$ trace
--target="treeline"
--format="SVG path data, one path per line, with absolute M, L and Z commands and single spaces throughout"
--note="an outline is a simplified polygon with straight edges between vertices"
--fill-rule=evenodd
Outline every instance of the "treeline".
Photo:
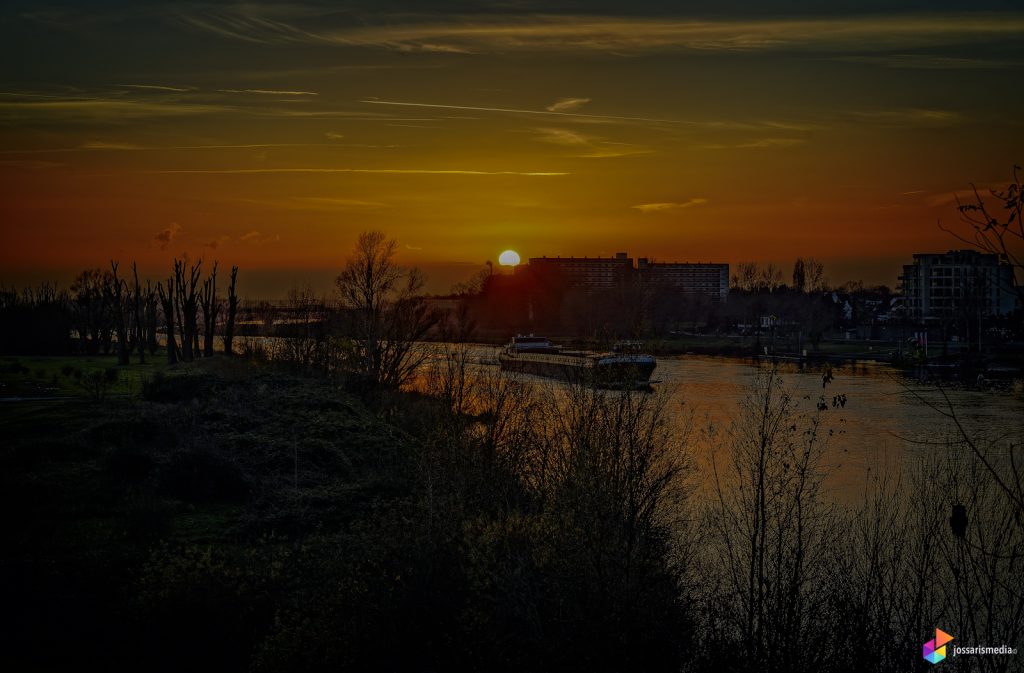
M 238 267 L 232 267 L 226 298 L 217 291 L 218 263 L 214 263 L 208 275 L 203 273 L 203 261 L 175 260 L 169 277 L 154 284 L 149 279 L 142 283 L 136 263 L 132 263 L 130 276 L 124 278 L 118 262 L 112 260 L 109 269 L 89 269 L 79 273 L 69 289 L 61 289 L 47 283 L 35 289 L 0 290 L 0 352 L 10 354 L 54 355 L 63 354 L 109 355 L 116 352 L 119 365 L 127 365 L 133 353 L 140 362 L 145 362 L 146 355 L 155 356 L 161 347 L 159 335 L 163 334 L 168 362 L 191 361 L 200 356 L 212 357 L 217 331 L 222 335 L 224 353 L 232 354 L 236 319 L 239 302 L 237 291 Z

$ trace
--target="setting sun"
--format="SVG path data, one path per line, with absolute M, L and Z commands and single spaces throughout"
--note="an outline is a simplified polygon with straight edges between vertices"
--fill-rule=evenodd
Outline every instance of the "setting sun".
M 519 265 L 521 260 L 519 255 L 516 251 L 510 250 L 506 250 L 499 255 L 499 264 L 503 266 L 511 266 L 513 267 Z

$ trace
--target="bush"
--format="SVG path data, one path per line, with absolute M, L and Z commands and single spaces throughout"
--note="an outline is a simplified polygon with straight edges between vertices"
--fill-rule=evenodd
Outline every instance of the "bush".
M 165 493 L 179 499 L 191 502 L 207 502 L 241 499 L 248 493 L 248 487 L 240 466 L 208 449 L 189 449 L 173 453 L 168 463 L 161 467 L 158 478 L 161 490 Z
M 193 372 L 168 375 L 158 371 L 150 380 L 144 382 L 142 388 L 142 397 L 149 401 L 170 403 L 208 398 L 213 392 L 215 385 L 215 381 L 211 376 Z
M 75 376 L 76 383 L 89 397 L 95 401 L 101 401 L 105 399 L 109 393 L 110 389 L 116 384 L 119 379 L 119 371 L 115 368 L 108 368 L 104 370 L 92 370 L 79 376 Z

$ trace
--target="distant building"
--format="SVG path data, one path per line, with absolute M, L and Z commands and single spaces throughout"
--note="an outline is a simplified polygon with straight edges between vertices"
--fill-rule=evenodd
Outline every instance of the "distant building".
M 633 271 L 633 260 L 623 251 L 612 257 L 551 257 L 529 258 L 529 272 L 539 277 L 555 279 L 565 283 L 566 288 L 580 288 L 592 290 L 616 288 L 631 280 Z
M 542 257 L 529 259 L 528 271 L 540 278 L 559 278 L 568 289 L 602 290 L 621 287 L 628 283 L 641 280 L 659 287 L 712 297 L 724 303 L 729 291 L 729 264 L 679 263 L 652 263 L 646 258 L 639 258 L 635 267 L 634 260 L 625 252 L 619 252 L 613 257 Z
M 640 277 L 658 286 L 669 288 L 687 293 L 707 296 L 722 302 L 727 300 L 729 289 L 729 265 L 714 263 L 663 263 L 649 262 L 647 258 L 638 258 L 637 271 Z
M 1000 262 L 995 254 L 985 254 L 972 250 L 958 250 L 940 254 L 914 254 L 914 263 L 903 266 L 903 273 L 900 277 L 900 288 L 903 295 L 903 308 L 907 316 L 917 320 L 936 320 L 963 316 L 974 317 L 990 317 L 1006 315 L 1014 311 L 1017 301 L 1013 268 L 1009 263 Z

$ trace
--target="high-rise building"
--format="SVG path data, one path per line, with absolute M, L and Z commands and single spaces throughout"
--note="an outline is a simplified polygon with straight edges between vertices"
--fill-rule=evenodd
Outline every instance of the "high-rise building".
M 1013 267 L 993 254 L 985 254 L 972 250 L 958 250 L 940 254 L 913 254 L 914 263 L 904 266 L 900 281 L 904 309 L 910 318 L 918 320 L 934 320 L 959 317 L 991 317 L 1009 314 L 1016 308 L 1017 296 Z
M 646 258 L 639 258 L 635 267 L 634 260 L 624 252 L 619 252 L 613 257 L 550 257 L 530 258 L 527 267 L 516 270 L 533 274 L 539 278 L 554 279 L 567 289 L 604 290 L 620 287 L 632 282 L 644 282 L 660 288 L 711 297 L 724 302 L 727 297 L 729 288 L 729 264 L 695 263 L 661 263 L 651 262 Z
M 657 287 L 680 291 L 690 294 L 701 295 L 725 302 L 728 296 L 729 286 L 729 265 L 718 263 L 681 263 L 673 262 L 667 263 L 649 262 L 647 258 L 638 258 L 637 273 L 639 277 Z
M 633 260 L 623 251 L 612 257 L 551 257 L 529 258 L 529 272 L 543 278 L 554 279 L 563 283 L 567 289 L 581 288 L 594 290 L 618 287 L 631 280 L 633 269 Z

